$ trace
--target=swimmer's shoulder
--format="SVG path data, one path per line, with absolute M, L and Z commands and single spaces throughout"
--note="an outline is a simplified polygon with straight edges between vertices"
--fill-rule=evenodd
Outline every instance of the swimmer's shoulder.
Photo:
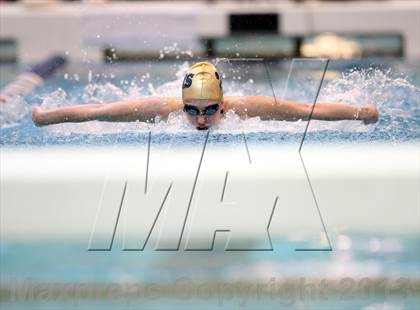
M 179 110 L 183 108 L 182 98 L 178 97 L 158 97 L 152 96 L 154 97 L 146 97 L 135 100 L 131 102 L 134 106 L 143 110 L 154 110 L 158 112 L 164 112 L 168 113 L 173 112 Z
M 263 104 L 271 104 L 275 103 L 273 97 L 267 96 L 228 96 L 224 97 L 224 104 L 227 109 L 239 109 L 248 108 L 256 105 Z
M 248 98 L 245 96 L 224 96 L 223 101 L 224 107 L 226 111 L 231 110 L 232 110 L 237 114 L 241 116 L 245 116 L 246 114 L 248 103 L 247 104 Z
M 171 111 L 174 111 L 179 110 L 183 108 L 183 103 L 182 98 L 178 97 L 161 97 L 160 100 L 162 105 L 164 106 L 168 106 Z
M 228 110 L 237 108 L 241 106 L 245 103 L 245 99 L 244 96 L 224 96 L 223 101 L 223 103 L 226 109 Z
M 155 104 L 148 105 L 150 109 L 152 109 L 158 114 L 164 118 L 166 118 L 170 113 L 178 111 L 182 109 L 183 107 L 182 99 L 178 97 L 157 97 L 155 100 Z
M 264 104 L 272 104 L 276 102 L 276 100 L 271 96 L 225 96 L 224 99 L 224 103 L 227 108 L 229 108 L 239 106 L 259 104 L 263 103 Z M 278 98 L 277 101 L 281 101 Z
M 225 110 L 232 110 L 241 117 L 245 116 L 249 117 L 260 116 L 271 109 L 276 104 L 276 100 L 272 97 L 268 96 L 225 96 L 224 99 Z M 280 103 L 280 100 L 277 100 L 277 103 Z

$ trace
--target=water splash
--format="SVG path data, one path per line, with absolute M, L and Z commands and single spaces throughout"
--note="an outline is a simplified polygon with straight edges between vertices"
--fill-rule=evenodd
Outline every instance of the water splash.
M 349 121 L 329 122 L 312 120 L 308 132 L 319 135 L 314 140 L 347 139 L 359 140 L 361 135 L 365 135 L 365 140 L 382 139 L 396 141 L 419 138 L 418 129 L 419 122 L 420 89 L 412 84 L 408 79 L 389 70 L 384 71 L 376 68 L 354 69 L 342 73 L 341 78 L 325 81 L 317 102 L 334 102 L 356 104 L 372 103 L 377 105 L 381 115 L 378 123 L 367 126 L 358 121 Z M 158 96 L 177 97 L 181 95 L 180 87 L 185 71 L 191 63 L 185 62 L 178 66 L 175 74 L 176 78 L 165 83 L 159 83 L 160 77 L 148 72 L 129 79 L 104 78 L 98 79 L 93 78 L 86 86 L 44 91 L 34 97 L 34 101 L 47 109 L 72 105 L 76 102 L 97 103 L 131 100 L 144 96 Z M 45 133 L 56 137 L 83 134 L 94 136 L 103 136 L 108 134 L 145 133 L 151 130 L 158 134 L 177 135 L 194 134 L 195 130 L 186 121 L 182 112 L 171 113 L 167 121 L 159 120 L 154 124 L 134 122 L 130 123 L 114 123 L 93 121 L 85 123 L 68 123 L 49 126 L 42 129 Z M 216 134 L 238 136 L 243 132 L 254 135 L 257 140 L 281 133 L 285 136 L 301 135 L 307 122 L 261 121 L 258 117 L 242 120 L 230 110 L 224 120 L 213 129 Z M 225 96 L 257 94 L 270 94 L 272 91 L 266 77 L 258 74 L 258 70 L 247 72 L 234 69 L 224 81 Z M 29 118 L 31 107 L 27 105 L 23 99 L 18 99 L 15 104 L 8 104 L 6 108 L 1 109 L 0 117 L 2 129 L 20 125 Z M 296 101 L 305 96 L 305 82 L 311 73 L 304 72 L 301 81 L 297 78 L 291 85 L 290 91 Z M 280 84 L 286 81 L 275 81 Z
M 404 133 L 413 135 L 412 137 L 420 138 L 418 131 L 420 119 L 420 89 L 409 82 L 407 78 L 394 73 L 389 69 L 385 71 L 375 68 L 369 68 L 367 69 L 353 69 L 347 72 L 343 73 L 340 79 L 329 81 L 321 91 L 319 99 L 320 102 L 344 102 L 354 104 L 362 104 L 371 103 L 377 106 L 380 113 L 380 119 L 378 123 L 364 127 L 383 135 L 387 137 L 391 140 L 397 142 Z M 360 132 L 361 127 L 348 123 L 348 128 Z M 338 130 L 340 125 L 333 125 Z
M 41 102 L 40 106 L 45 109 L 51 109 L 58 108 L 66 106 L 71 105 L 69 101 L 68 102 L 67 94 L 63 89 L 59 88 L 58 89 L 50 93 L 43 94 L 37 96 L 38 98 Z
M 193 58 L 194 56 L 194 52 L 191 50 L 183 50 L 179 47 L 177 42 L 174 42 L 172 45 L 164 46 L 162 50 L 159 51 L 159 59 L 164 59 L 166 56 L 171 55 L 175 56 L 176 59 L 180 59 L 180 57 L 189 57 Z
M 82 97 L 82 101 L 89 103 L 98 103 L 111 102 L 123 100 L 127 98 L 127 94 L 123 90 L 123 89 L 109 82 L 103 84 L 89 84 L 84 90 Z
M 8 104 L 0 102 L 0 128 L 7 128 L 11 127 L 18 126 L 20 122 L 24 117 L 30 113 L 30 108 L 26 101 L 23 97 L 19 96 L 15 96 L 10 99 L 7 103 Z
M 322 90 L 320 96 L 320 101 L 332 101 L 354 103 L 373 103 L 377 105 L 379 109 L 383 109 L 387 110 L 387 108 L 400 109 L 404 115 L 410 115 L 414 111 L 418 111 L 420 100 L 420 89 L 411 84 L 406 77 L 397 76 L 389 69 L 385 71 L 375 68 L 367 69 L 354 69 L 343 73 L 341 78 L 328 82 L 326 86 Z

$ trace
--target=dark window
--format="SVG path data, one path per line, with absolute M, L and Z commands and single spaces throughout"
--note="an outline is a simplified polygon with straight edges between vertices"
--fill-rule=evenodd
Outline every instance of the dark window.
M 233 14 L 229 16 L 230 22 L 230 30 L 232 34 L 237 33 L 241 33 L 245 32 L 249 33 L 260 32 L 266 32 L 278 33 L 278 14 Z

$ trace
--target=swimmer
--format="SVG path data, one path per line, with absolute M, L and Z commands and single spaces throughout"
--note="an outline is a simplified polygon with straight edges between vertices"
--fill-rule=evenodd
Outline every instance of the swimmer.
M 141 98 L 137 100 L 116 102 L 105 104 L 85 104 L 48 110 L 38 107 L 32 110 L 32 119 L 37 126 L 41 126 L 69 122 L 83 122 L 95 120 L 101 121 L 120 122 L 138 121 L 145 122 L 154 122 L 155 118 L 166 119 L 173 112 L 182 110 L 190 124 L 199 130 L 206 130 L 221 121 L 227 111 L 232 110 L 243 119 L 247 118 L 258 117 L 262 120 L 284 120 L 289 121 L 308 120 L 312 113 L 312 119 L 331 121 L 342 120 L 360 120 L 366 124 L 375 123 L 378 119 L 378 109 L 373 105 L 369 104 L 356 106 L 348 104 L 334 103 L 317 103 L 312 111 L 312 105 L 279 99 L 269 96 L 223 96 L 221 76 L 214 65 L 208 62 L 199 62 L 190 67 L 184 78 L 182 86 L 182 98 L 148 97 Z
M 62 55 L 52 55 L 42 62 L 36 64 L 31 68 L 18 75 L 15 80 L 8 84 L 0 90 L 0 104 L 5 104 L 11 102 L 13 98 L 26 96 L 32 93 L 35 88 L 40 85 L 53 74 L 67 63 L 67 59 Z

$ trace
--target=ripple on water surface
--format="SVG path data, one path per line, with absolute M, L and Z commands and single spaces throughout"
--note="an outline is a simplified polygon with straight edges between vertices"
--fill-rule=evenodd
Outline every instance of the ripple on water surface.
M 35 127 L 30 119 L 30 112 L 32 107 L 39 105 L 46 109 L 69 106 L 77 102 L 98 103 L 137 99 L 142 96 L 180 96 L 180 88 L 184 73 L 189 63 L 171 65 L 173 75 L 166 73 L 163 79 L 158 76 L 159 72 L 129 75 L 130 70 L 115 66 L 117 74 L 93 74 L 91 69 L 88 74 L 89 79 L 83 80 L 76 74 L 67 73 L 48 82 L 33 95 L 26 98 L 15 98 L 13 102 L 2 107 L 0 114 L 1 132 L 1 145 L 5 145 L 96 144 L 107 145 L 116 143 L 143 144 L 147 142 L 148 132 L 152 131 L 156 143 L 192 144 L 201 141 L 201 135 L 185 121 L 182 112 L 172 113 L 167 121 L 159 120 L 154 124 L 136 122 L 130 123 L 91 122 L 58 124 L 41 128 Z M 356 104 L 374 103 L 380 111 L 380 120 L 377 124 L 365 125 L 358 121 L 341 121 L 335 122 L 311 121 L 306 139 L 315 142 L 354 142 L 381 141 L 398 142 L 418 140 L 420 119 L 420 90 L 407 78 L 388 69 L 369 68 L 346 70 L 342 73 L 332 70 L 325 81 L 319 95 L 318 102 L 334 102 Z M 214 127 L 212 134 L 222 143 L 233 143 L 242 141 L 244 132 L 250 143 L 293 143 L 301 141 L 306 125 L 305 121 L 290 122 L 282 121 L 261 121 L 258 117 L 242 120 L 231 111 L 221 123 Z M 272 95 L 273 91 L 267 78 L 260 66 L 253 64 L 236 68 L 221 68 L 225 77 L 224 84 L 225 95 Z M 313 70 L 295 74 L 287 85 L 287 91 L 283 93 L 286 98 L 298 101 L 311 101 L 315 95 L 313 86 L 319 79 L 319 71 Z M 284 75 L 273 76 L 274 93 L 280 93 L 280 89 L 286 85 L 286 69 Z

